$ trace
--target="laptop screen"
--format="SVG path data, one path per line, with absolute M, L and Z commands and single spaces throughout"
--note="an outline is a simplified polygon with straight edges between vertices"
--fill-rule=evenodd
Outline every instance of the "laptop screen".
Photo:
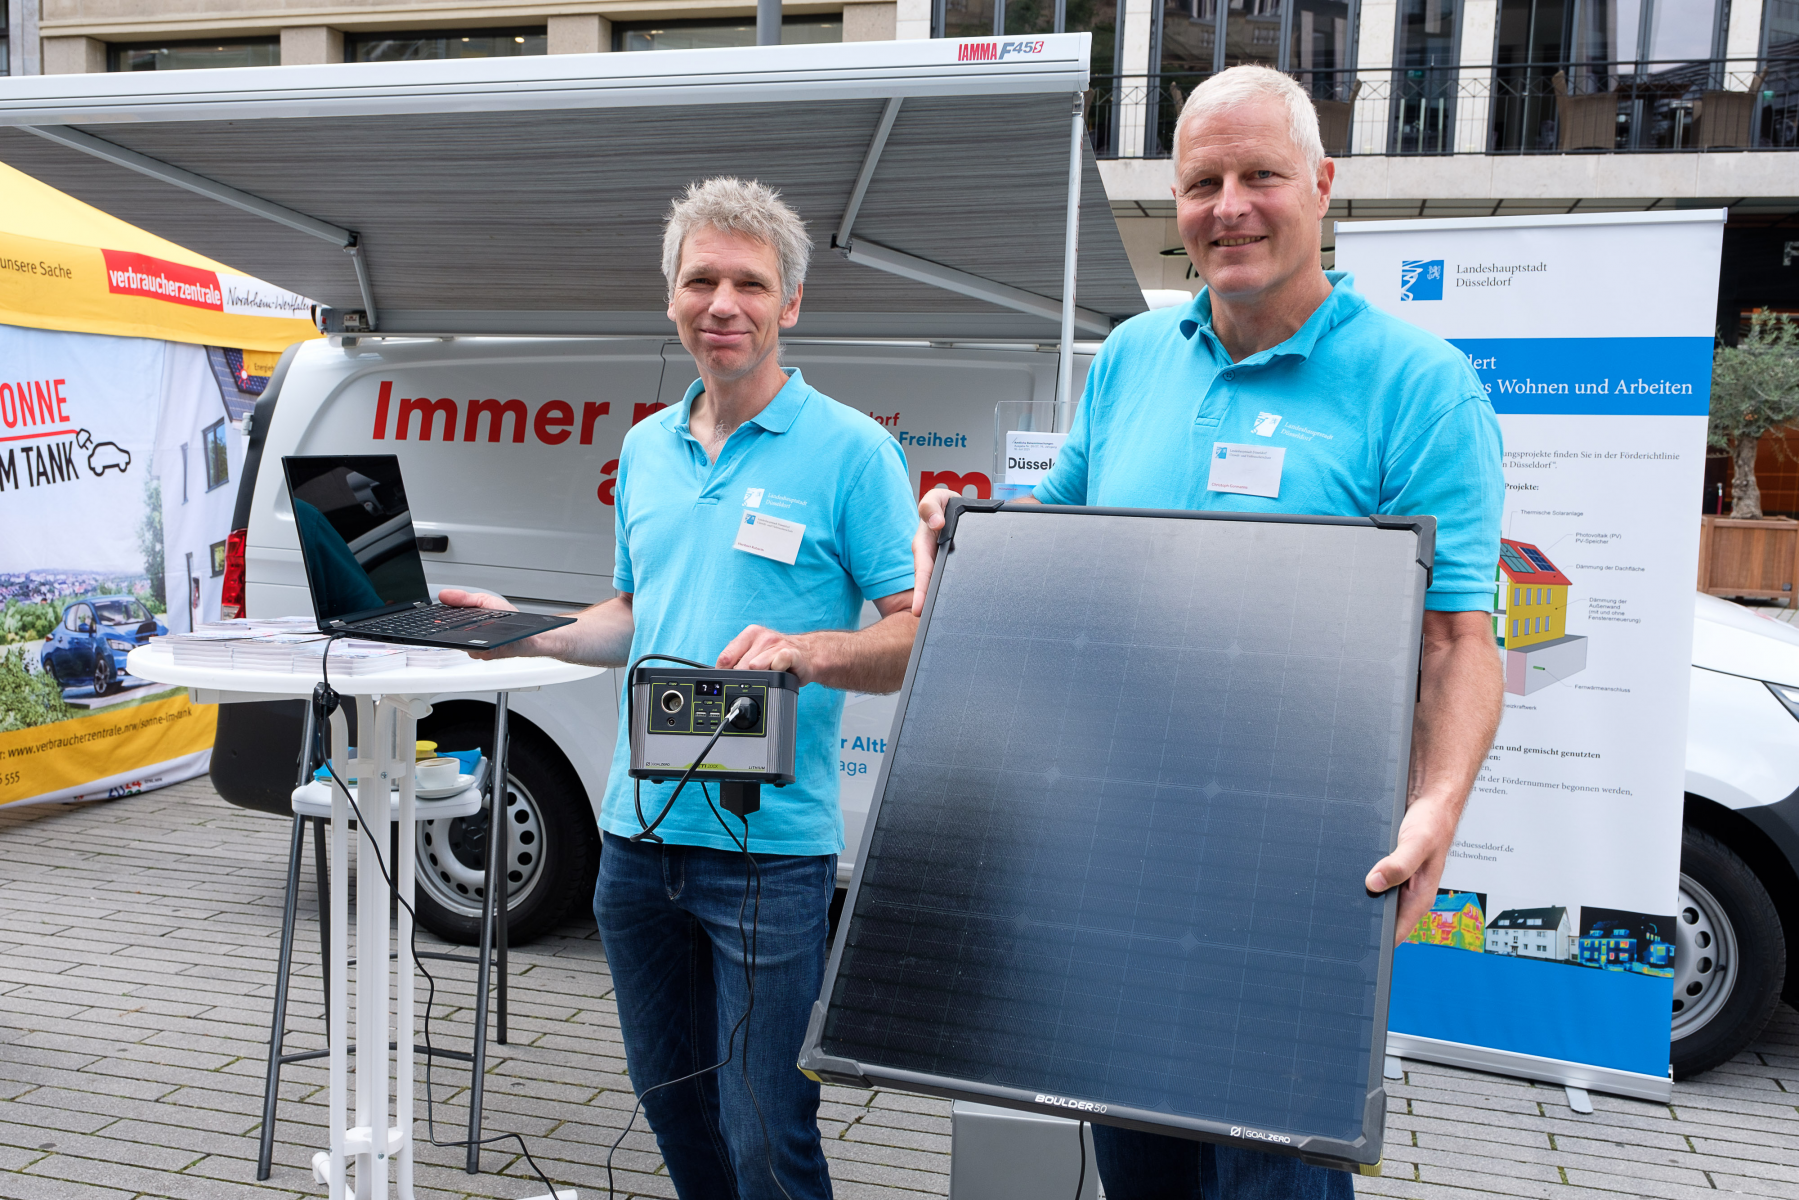
M 331 620 L 348 620 L 385 609 L 431 601 L 417 545 L 397 458 L 391 455 L 283 457 L 302 555 L 318 622 L 322 628 Z

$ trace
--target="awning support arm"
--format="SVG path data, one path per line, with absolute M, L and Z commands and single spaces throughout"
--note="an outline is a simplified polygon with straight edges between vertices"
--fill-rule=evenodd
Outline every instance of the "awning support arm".
M 887 100 L 875 133 L 870 143 L 832 244 L 835 248 L 850 245 L 852 227 L 904 98 L 896 96 Z
M 988 279 L 960 271 L 862 239 L 856 239 L 847 246 L 836 247 L 847 260 L 1003 307 L 1063 324 L 1066 344 L 1072 347 L 1071 327 L 1077 327 L 1103 338 L 1111 331 L 1111 322 L 1105 315 L 1089 310 L 1074 308 L 1065 315 L 1065 304 Z
M 337 245 L 351 255 L 371 330 L 375 319 L 372 285 L 358 234 L 243 191 L 66 126 L 43 126 L 23 125 L 16 128 L 64 146 L 277 223 Z
M 1074 354 L 1073 349 L 1080 204 L 1085 126 L 1083 93 L 1073 94 L 1071 137 L 1064 248 L 1064 270 L 1055 425 L 1057 431 L 1065 434 L 1070 431 L 1075 411 L 1075 398 L 1072 393 Z M 1110 330 L 1101 331 L 1102 338 Z

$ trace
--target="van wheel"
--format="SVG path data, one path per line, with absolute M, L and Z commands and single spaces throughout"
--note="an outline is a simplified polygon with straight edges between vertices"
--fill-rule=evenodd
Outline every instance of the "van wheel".
M 1773 1013 L 1786 972 L 1785 938 L 1779 916 L 1765 888 L 1743 860 L 1716 838 L 1689 825 L 1684 829 L 1676 931 L 1671 1056 L 1674 1078 L 1685 1079 L 1731 1060 L 1760 1034 Z
M 503 807 L 508 830 L 506 863 L 508 939 L 513 944 L 526 942 L 556 927 L 571 910 L 590 905 L 601 846 L 586 792 L 572 768 L 546 739 L 515 724 L 510 739 L 508 774 Z M 418 822 L 416 910 L 419 924 L 448 941 L 468 945 L 478 944 L 481 924 L 482 878 L 489 846 L 489 812 L 485 809 L 471 816 Z M 465 721 L 430 729 L 427 735 L 448 749 L 479 748 L 491 755 L 492 726 Z

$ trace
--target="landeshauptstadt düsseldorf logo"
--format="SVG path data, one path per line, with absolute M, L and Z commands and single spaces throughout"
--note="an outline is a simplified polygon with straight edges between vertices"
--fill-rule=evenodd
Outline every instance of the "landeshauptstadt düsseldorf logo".
M 1445 260 L 1402 260 L 1400 268 L 1401 277 L 1399 297 L 1400 301 L 1440 301 L 1443 297 L 1444 273 Z

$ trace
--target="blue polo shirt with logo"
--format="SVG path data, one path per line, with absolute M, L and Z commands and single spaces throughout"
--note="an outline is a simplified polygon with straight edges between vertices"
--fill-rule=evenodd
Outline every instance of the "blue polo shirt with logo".
M 713 463 L 689 430 L 689 414 L 704 385 L 694 382 L 680 404 L 639 423 L 624 440 L 617 473 L 615 588 L 633 596 L 634 630 L 631 659 L 653 651 L 710 664 L 746 626 L 757 624 L 786 633 L 857 629 L 862 603 L 907 590 L 914 580 L 910 544 L 918 520 L 902 453 L 882 425 L 811 388 L 796 369 L 768 407 L 734 431 Z M 814 684 L 801 688 L 797 713 L 795 784 L 761 789 L 762 809 L 748 820 L 753 852 L 828 856 L 843 846 L 838 773 L 838 734 L 845 693 Z M 670 843 L 734 849 L 696 785 L 690 782 L 657 834 Z M 601 816 L 602 829 L 625 837 L 640 831 L 634 807 L 626 707 L 621 703 L 617 743 Z M 733 548 L 747 510 L 804 526 L 793 564 Z M 675 784 L 641 784 L 645 820 L 654 820 Z
M 1444 340 L 1370 306 L 1345 272 L 1329 272 L 1333 292 L 1300 329 L 1283 343 L 1234 363 L 1213 331 L 1210 292 L 1202 291 L 1191 304 L 1136 316 L 1112 332 L 1092 364 L 1081 406 L 1055 466 L 1033 492 L 1043 504 L 1330 515 L 1431 515 L 1437 519 L 1436 561 L 1425 607 L 1441 611 L 1487 611 L 1491 606 L 1504 494 L 1499 426 L 1487 393 L 1464 355 Z M 1277 498 L 1208 490 L 1216 443 L 1281 447 L 1285 450 Z

